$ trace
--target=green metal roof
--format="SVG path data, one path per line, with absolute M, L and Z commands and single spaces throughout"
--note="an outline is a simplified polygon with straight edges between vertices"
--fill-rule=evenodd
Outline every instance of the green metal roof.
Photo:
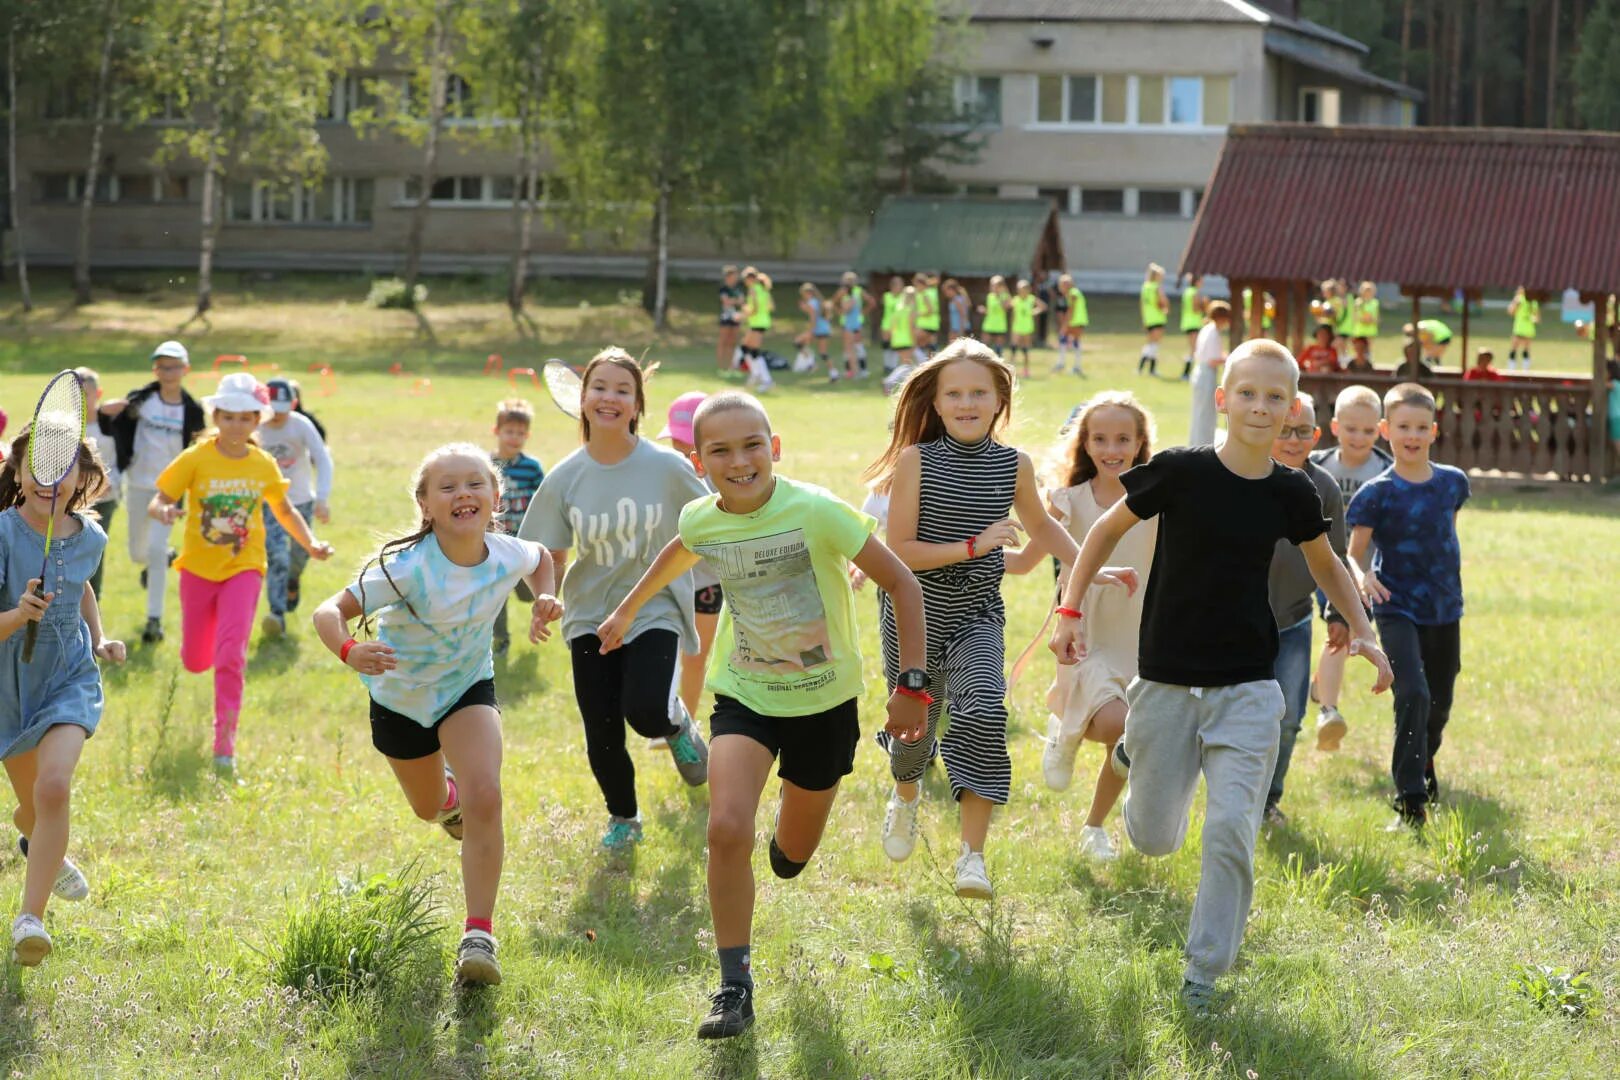
M 1038 250 L 1045 227 L 1056 210 L 1048 199 L 938 198 L 895 196 L 886 200 L 875 215 L 871 230 L 855 264 L 857 270 L 866 274 L 940 269 L 959 276 L 983 276 L 1018 272 L 1027 267 Z

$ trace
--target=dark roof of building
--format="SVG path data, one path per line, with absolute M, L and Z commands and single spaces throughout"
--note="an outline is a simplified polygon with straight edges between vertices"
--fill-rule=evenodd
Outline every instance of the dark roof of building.
M 1358 59 L 1339 51 L 1326 49 L 1291 29 L 1268 28 L 1265 33 L 1264 46 L 1267 52 L 1320 72 L 1338 77 L 1348 82 L 1414 101 L 1421 100 L 1423 96 L 1416 88 L 1375 75 L 1361 67 Z
M 1426 288 L 1509 289 L 1521 285 L 1536 291 L 1613 292 L 1620 284 L 1620 135 L 1495 129 L 1436 129 L 1269 124 L 1232 126 L 1202 203 L 1180 270 L 1246 281 L 1320 280 L 1331 277 L 1373 280 Z
M 1030 267 L 1048 227 L 1056 231 L 1054 204 L 1048 199 L 942 198 L 897 196 L 887 199 L 877 212 L 855 266 L 862 273 L 928 270 L 945 270 L 960 276 L 985 276 L 1015 272 Z
M 975 21 L 1038 21 L 1061 22 L 1098 21 L 1150 22 L 1206 22 L 1251 23 L 1259 22 L 1245 5 L 1235 4 L 1227 0 L 968 0 L 966 5 L 970 18 Z

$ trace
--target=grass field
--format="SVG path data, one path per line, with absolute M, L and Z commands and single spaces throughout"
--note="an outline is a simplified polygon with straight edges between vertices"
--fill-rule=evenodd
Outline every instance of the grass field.
M 170 641 L 105 672 L 108 709 L 77 776 L 72 852 L 93 881 L 89 903 L 54 905 L 46 918 L 58 948 L 39 970 L 8 969 L 0 1000 L 0 1073 L 16 1076 L 1075 1077 L 1599 1077 L 1620 1073 L 1620 802 L 1613 553 L 1620 548 L 1620 504 L 1590 491 L 1479 485 L 1460 522 L 1468 606 L 1456 710 L 1440 764 L 1448 797 L 1424 844 L 1384 832 L 1390 704 L 1366 695 L 1367 668 L 1352 667 L 1347 749 L 1331 758 L 1300 742 L 1286 801 L 1292 824 L 1262 839 L 1254 913 L 1224 1011 L 1196 1020 L 1174 1005 L 1198 864 L 1197 823 L 1180 855 L 1095 866 L 1074 853 L 1098 751 L 1088 743 L 1074 790 L 1047 792 L 1038 771 L 1045 665 L 1013 697 L 1014 798 L 993 826 L 987 861 L 1000 898 L 991 906 L 957 901 L 947 883 L 956 825 L 942 777 L 929 778 L 920 851 L 899 868 L 878 847 L 887 772 L 876 747 L 864 743 L 815 862 L 791 885 L 771 878 L 763 860 L 755 945 L 760 1014 L 754 1033 L 716 1049 L 691 1037 L 716 971 L 702 878 L 706 792 L 684 788 L 664 756 L 635 747 L 647 840 L 626 859 L 599 852 L 604 813 L 584 758 L 563 648 L 521 644 L 497 670 L 505 717 L 507 865 L 497 917 L 505 985 L 462 997 L 448 983 L 460 891 L 454 843 L 413 818 L 368 737 L 364 691 L 300 622 L 286 640 L 252 642 L 236 784 L 215 780 L 209 768 L 211 682 L 179 667 L 177 603 L 170 589 Z M 409 521 L 406 478 L 425 450 L 453 438 L 485 442 L 504 383 L 478 374 L 490 351 L 524 366 L 618 342 L 664 362 L 650 392 L 655 413 L 685 389 L 715 389 L 708 288 L 681 289 L 675 329 L 659 339 L 614 283 L 542 283 L 541 346 L 519 342 L 492 288 L 432 281 L 435 346 L 418 341 L 409 315 L 363 309 L 359 280 L 312 279 L 222 290 L 210 333 L 188 335 L 203 392 L 212 355 L 237 352 L 295 373 L 318 361 L 338 369 L 335 395 L 306 394 L 329 429 L 339 472 L 328 538 L 339 554 L 304 579 L 308 597 L 335 592 L 383 533 Z M 444 917 L 424 963 L 344 999 L 301 994 L 275 984 L 271 968 L 290 918 L 333 905 L 340 885 L 414 867 L 426 876 Z M 0 401 L 19 428 L 49 371 L 80 362 L 99 367 L 115 395 L 145 379 L 147 354 L 187 313 L 184 284 L 68 310 L 50 281 L 33 316 L 0 306 Z M 783 471 L 858 499 L 857 471 L 881 448 L 887 407 L 876 387 L 788 377 L 768 403 L 784 444 Z M 1097 300 L 1086 380 L 1048 375 L 1049 352 L 1019 391 L 1015 442 L 1041 452 L 1076 400 L 1103 386 L 1135 389 L 1156 413 L 1168 444 L 1186 431 L 1186 387 L 1135 376 L 1129 305 Z M 142 611 L 121 517 L 114 524 L 104 606 L 110 631 L 137 640 Z M 1048 598 L 1043 580 L 1008 581 L 1011 650 L 1034 634 Z M 532 449 L 549 465 L 576 445 L 566 420 L 541 401 Z M 1538 367 L 1583 368 L 1585 348 L 1559 327 L 1538 353 Z M 23 862 L 6 839 L 0 872 L 19 891 Z M 863 627 L 869 679 L 879 683 L 874 616 Z M 868 690 L 863 726 L 876 727 L 882 695 Z

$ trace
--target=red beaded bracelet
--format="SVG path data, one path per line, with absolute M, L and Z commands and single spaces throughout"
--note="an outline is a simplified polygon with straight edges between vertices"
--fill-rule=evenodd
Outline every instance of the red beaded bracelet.
M 340 661 L 346 664 L 349 653 L 357 643 L 356 639 L 350 636 L 341 646 L 339 652 Z
M 1059 606 L 1054 609 L 1055 613 L 1061 617 L 1077 619 L 1083 619 L 1083 613 L 1076 609 L 1064 606 Z
M 916 698 L 921 701 L 926 705 L 933 705 L 934 699 L 930 693 L 924 690 L 913 690 L 903 687 L 897 687 L 895 692 L 905 696 Z
M 966 542 L 969 561 L 976 558 L 976 536 L 967 539 Z

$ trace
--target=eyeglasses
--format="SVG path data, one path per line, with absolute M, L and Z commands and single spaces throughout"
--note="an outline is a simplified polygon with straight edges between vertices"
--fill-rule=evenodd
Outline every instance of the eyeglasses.
M 1280 430 L 1278 438 L 1284 440 L 1290 439 L 1309 440 L 1315 435 L 1317 428 L 1313 425 L 1291 427 L 1284 427 Z

